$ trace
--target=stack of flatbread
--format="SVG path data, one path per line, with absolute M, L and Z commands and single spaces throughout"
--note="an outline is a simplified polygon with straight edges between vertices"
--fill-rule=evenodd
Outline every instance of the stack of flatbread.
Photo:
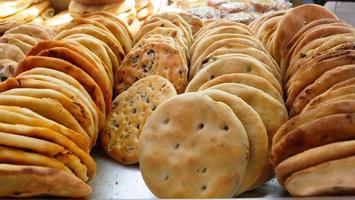
M 106 116 L 110 113 L 114 80 L 113 71 L 118 67 L 124 56 L 130 49 L 132 39 L 127 25 L 110 13 L 100 12 L 94 12 L 84 18 L 77 18 L 71 21 L 55 38 L 61 41 L 47 40 L 38 42 L 19 63 L 15 71 L 15 78 L 11 78 L 0 84 L 0 133 L 1 137 L 0 146 L 0 156 L 1 160 L 0 169 L 0 196 L 26 197 L 46 195 L 75 198 L 89 197 L 92 188 L 86 183 L 95 176 L 96 164 L 88 153 L 95 144 L 99 132 L 105 124 Z
M 0 34 L 1 34 L 10 29 L 19 25 L 31 22 L 31 21 L 35 20 L 35 22 L 40 23 L 45 20 L 49 17 L 54 15 L 54 9 L 50 5 L 50 0 L 2 0 L 0 3 L 0 11 L 1 9 L 0 18 Z
M 13 28 L 5 32 L 3 36 L 0 37 L 0 78 L 2 82 L 10 77 L 13 77 L 18 62 L 25 57 L 25 56 L 32 47 L 36 45 L 39 41 L 53 39 L 54 35 L 50 30 L 41 25 L 33 24 L 25 24 Z
M 146 120 L 161 102 L 179 93 L 184 92 L 187 84 L 189 54 L 188 48 L 193 41 L 193 37 L 191 28 L 194 24 L 190 24 L 185 20 L 195 21 L 189 18 L 194 16 L 187 15 L 181 16 L 175 13 L 164 13 L 162 14 L 154 15 L 143 23 L 142 27 L 134 38 L 135 45 L 127 55 L 118 69 L 115 74 L 115 92 L 118 96 L 113 100 L 113 109 L 102 132 L 102 139 L 103 147 L 110 156 L 124 164 L 136 164 L 138 161 L 138 140 L 143 126 Z
M 134 0 L 124 1 L 126 0 L 72 0 L 69 5 L 68 11 L 72 17 L 78 17 L 92 12 L 103 11 L 109 12 L 124 21 L 130 25 L 132 30 L 134 33 L 139 30 L 140 25 L 138 15 L 136 3 Z M 139 9 L 143 9 L 139 16 L 143 18 L 150 15 L 150 11 L 152 7 L 151 1 L 140 1 L 138 7 Z
M 139 142 L 139 160 L 142 173 L 145 182 L 152 192 L 159 197 L 216 198 L 236 196 L 261 185 L 271 177 L 272 169 L 268 162 L 272 138 L 278 128 L 289 118 L 282 97 L 281 78 L 278 66 L 264 48 L 260 41 L 256 39 L 246 25 L 224 20 L 217 20 L 201 28 L 195 35 L 195 40 L 190 49 L 191 64 L 189 77 L 190 81 L 184 94 L 173 97 L 163 102 L 149 117 L 143 128 Z
M 355 190 L 354 174 L 353 167 L 355 162 L 354 151 L 355 128 L 354 113 L 355 47 L 355 29 L 349 25 L 339 21 L 335 15 L 323 7 L 315 5 L 304 5 L 292 9 L 287 12 L 272 13 L 264 16 L 250 26 L 270 50 L 282 67 L 284 86 L 287 98 L 286 104 L 290 112 L 291 119 L 280 128 L 273 139 L 271 161 L 275 169 L 278 181 L 294 196 L 326 195 L 335 195 L 354 194 Z

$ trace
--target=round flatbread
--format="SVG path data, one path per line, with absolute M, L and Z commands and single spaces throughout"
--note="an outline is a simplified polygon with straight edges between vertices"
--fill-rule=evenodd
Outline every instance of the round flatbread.
M 246 175 L 245 176 L 240 187 L 235 195 L 240 194 L 250 189 L 253 184 L 254 184 L 264 171 L 264 167 L 268 162 L 269 153 L 268 149 L 268 138 L 266 130 L 264 124 L 256 111 L 240 98 L 234 95 L 218 90 L 207 90 L 202 93 L 206 94 L 215 101 L 224 103 L 228 105 L 233 111 L 240 120 L 244 127 L 248 136 L 249 142 L 249 156 Z
M 158 197 L 199 197 L 203 198 L 214 197 L 232 197 L 242 182 L 246 169 L 249 151 L 249 144 L 247 135 L 243 126 L 232 110 L 225 104 L 221 102 L 217 103 L 207 96 L 199 93 L 188 93 L 171 98 L 160 105 L 151 115 L 144 126 L 139 144 L 139 154 L 140 168 L 145 182 L 151 191 Z M 179 105 L 178 113 L 170 108 Z M 224 186 L 221 187 L 222 182 Z
M 263 63 L 249 56 L 242 55 L 244 56 L 236 56 L 224 58 L 210 64 L 203 69 L 191 80 L 186 89 L 187 92 L 197 91 L 204 83 L 217 77 L 225 74 L 236 73 L 244 73 L 256 75 L 261 77 L 267 80 L 282 94 L 281 86 L 279 82 L 263 65 Z M 238 65 L 234 64 L 238 62 Z
M 116 72 L 116 77 L 118 77 L 116 81 L 115 88 L 116 94 L 121 93 L 138 80 L 149 75 L 160 75 L 166 78 L 173 84 L 176 89 L 178 93 L 182 93 L 185 89 L 187 82 L 187 77 L 188 69 L 185 63 L 181 53 L 179 50 L 167 44 L 163 43 L 150 43 L 137 50 L 133 51 L 128 54 L 120 67 Z
M 138 141 L 144 124 L 153 111 L 158 107 L 160 103 L 169 98 L 176 95 L 175 89 L 167 79 L 154 75 L 141 79 L 133 84 L 130 88 L 119 95 L 113 100 L 114 107 L 109 116 L 105 126 L 101 133 L 103 146 L 107 153 L 112 157 L 124 164 L 134 164 L 138 162 Z
M 247 85 L 261 90 L 268 94 L 274 98 L 278 101 L 283 104 L 284 102 L 282 97 L 272 84 L 263 78 L 255 75 L 250 74 L 236 73 L 230 73 L 232 74 L 227 74 L 219 76 L 205 83 L 198 89 L 199 91 L 204 90 L 205 90 L 214 86 L 217 85 L 225 83 L 239 83 Z

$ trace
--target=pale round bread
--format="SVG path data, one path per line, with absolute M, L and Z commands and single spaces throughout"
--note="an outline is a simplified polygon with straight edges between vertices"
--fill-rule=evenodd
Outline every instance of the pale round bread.
M 124 164 L 134 164 L 138 162 L 138 141 L 143 127 L 147 119 L 151 114 L 162 102 L 171 97 L 176 95 L 175 87 L 166 79 L 159 76 L 153 75 L 141 79 L 135 83 L 127 90 L 116 97 L 113 102 L 114 106 L 109 116 L 105 126 L 101 133 L 103 147 L 110 156 Z
M 283 104 L 283 99 L 279 92 L 278 92 L 272 84 L 263 78 L 255 75 L 250 74 L 236 73 L 232 73 L 230 74 L 225 74 L 217 77 L 205 83 L 198 89 L 199 91 L 204 90 L 205 90 L 216 85 L 217 85 L 225 83 L 239 83 L 247 85 L 261 90 L 273 97 L 278 101 Z
M 225 74 L 236 73 L 244 73 L 256 75 L 261 77 L 269 81 L 281 94 L 282 90 L 279 81 L 265 68 L 261 62 L 249 56 L 244 55 L 240 56 L 236 56 L 224 58 L 210 64 L 203 69 L 191 80 L 186 89 L 186 92 L 190 92 L 197 91 L 204 83 L 217 77 Z
M 217 34 L 211 35 L 201 39 L 200 41 L 196 41 L 192 44 L 190 48 L 191 58 L 192 63 L 194 63 L 198 56 L 200 56 L 201 53 L 212 44 L 217 41 L 229 38 L 241 38 L 248 39 L 255 42 L 256 43 L 260 44 L 261 47 L 263 45 L 254 37 L 249 36 L 249 35 L 234 33 L 220 33 L 222 34 Z
M 251 187 L 263 173 L 264 167 L 268 162 L 269 153 L 268 152 L 268 138 L 266 130 L 261 118 L 256 111 L 240 98 L 234 95 L 218 90 L 214 90 L 212 89 L 202 92 L 206 94 L 215 101 L 224 103 L 228 105 L 233 111 L 239 119 L 243 125 L 245 129 L 248 136 L 249 144 L 249 156 L 246 174 L 242 183 L 235 195 L 238 195 L 250 189 Z
M 244 100 L 247 103 L 257 112 L 263 121 L 266 128 L 268 134 L 269 144 L 271 144 L 272 138 L 275 134 L 278 129 L 288 120 L 288 115 L 285 106 L 269 95 L 261 90 L 250 86 L 238 83 L 222 83 L 224 84 L 215 85 L 209 89 L 216 89 L 224 91 L 237 96 Z
M 241 23 L 233 22 L 226 20 L 220 19 L 218 20 L 212 20 L 211 22 L 207 24 L 198 31 L 195 36 L 196 41 L 200 39 L 198 38 L 203 38 L 210 30 L 218 28 L 217 29 L 219 30 L 220 28 L 218 27 L 224 27 L 222 26 L 230 27 L 235 26 L 233 27 L 238 27 L 245 30 L 241 30 L 238 32 L 244 33 L 248 35 L 251 35 L 251 33 L 246 25 Z
M 89 196 L 92 192 L 91 187 L 72 174 L 54 168 L 20 165 L 4 164 L 0 164 L 1 185 L 0 194 L 1 197 L 30 197 L 42 195 L 57 196 L 61 197 L 78 198 L 84 198 Z M 54 187 L 57 190 L 53 190 Z
M 220 102 L 216 102 L 207 96 L 200 93 L 188 93 L 171 98 L 160 105 L 152 114 L 148 119 L 143 129 L 139 144 L 139 158 L 141 171 L 145 182 L 151 191 L 158 197 L 196 197 L 204 198 L 213 197 L 232 197 L 241 184 L 246 171 L 247 161 L 247 157 L 249 153 L 249 144 L 247 135 L 243 126 L 232 110 L 225 104 Z M 170 108 L 179 106 L 179 109 L 174 111 Z
M 354 169 L 355 157 L 351 156 L 343 159 L 335 160 L 331 161 L 320 164 L 295 173 L 288 178 L 285 183 L 286 189 L 294 196 L 305 196 L 338 195 L 351 195 L 355 194 L 354 181 L 354 176 L 355 172 Z
M 243 54 L 251 56 L 255 58 L 266 65 L 263 65 L 271 72 L 279 77 L 280 77 L 280 70 L 278 66 L 271 56 L 267 53 L 253 47 L 250 47 L 246 45 L 231 44 L 217 49 L 211 53 L 203 60 L 202 64 L 199 68 L 199 69 L 203 68 L 210 63 L 217 59 L 229 56 L 232 54 Z M 231 47 L 233 48 L 228 48 Z

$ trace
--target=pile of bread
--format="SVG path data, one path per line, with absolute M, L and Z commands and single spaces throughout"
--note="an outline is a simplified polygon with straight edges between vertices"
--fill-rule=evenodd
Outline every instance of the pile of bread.
M 40 23 L 47 18 L 54 15 L 54 10 L 51 6 L 50 0 L 2 0 L 0 3 L 0 11 L 1 9 L 0 18 L 0 35 L 6 31 L 12 28 L 22 24 L 32 22 L 32 21 Z
M 113 101 L 113 107 L 102 133 L 102 142 L 107 154 L 124 164 L 134 164 L 139 162 L 144 180 L 153 193 L 159 197 L 231 197 L 252 189 L 264 183 L 271 177 L 272 171 L 268 161 L 272 137 L 276 131 L 288 118 L 282 98 L 281 78 L 278 66 L 259 41 L 253 36 L 248 27 L 242 24 L 221 20 L 210 23 L 203 27 L 203 22 L 194 16 L 186 14 L 165 13 L 153 16 L 144 22 L 134 39 L 135 44 L 115 73 L 115 92 L 118 96 Z M 222 133 L 216 136 L 215 131 Z M 175 152 L 181 150 L 181 154 Z
M 220 19 L 220 18 L 232 21 L 248 24 L 256 18 L 264 13 L 277 10 L 287 10 L 290 6 L 289 2 L 284 0 L 206 0 L 171 0 L 170 3 L 171 7 L 183 10 L 187 10 L 188 12 L 206 20 L 215 19 Z
M 31 48 L 17 66 L 15 70 L 15 77 L 0 83 L 0 133 L 1 137 L 0 144 L 0 196 L 23 197 L 50 195 L 64 197 L 81 198 L 91 195 L 91 187 L 86 183 L 96 175 L 96 164 L 89 154 L 97 139 L 99 133 L 106 121 L 106 116 L 110 113 L 114 80 L 113 72 L 117 69 L 126 53 L 130 51 L 133 38 L 127 24 L 110 13 L 102 12 L 92 12 L 84 18 L 77 18 L 63 28 L 55 38 L 57 40 L 48 40 L 40 41 Z M 21 30 L 27 29 L 27 34 L 37 37 L 40 32 L 27 26 L 20 26 Z
M 135 44 L 125 58 L 115 74 L 115 92 L 118 96 L 113 101 L 113 109 L 102 132 L 102 139 L 103 147 L 109 155 L 124 164 L 134 164 L 138 162 L 138 140 L 145 121 L 161 102 L 179 93 L 184 92 L 188 79 L 188 63 L 189 47 L 193 41 L 193 35 L 189 24 L 179 14 L 173 13 L 164 13 L 162 14 L 154 15 L 143 23 L 142 27 L 136 35 L 134 39 Z M 184 15 L 185 19 L 190 15 Z
M 39 41 L 44 40 L 51 40 L 54 36 L 53 32 L 46 28 L 41 25 L 33 24 L 23 24 L 6 31 L 0 38 L 0 81 L 3 81 L 10 77 L 14 76 L 15 69 L 17 65 L 25 56 L 32 47 L 36 45 Z
M 276 176 L 280 184 L 286 188 L 289 193 L 295 196 L 324 195 L 338 195 L 353 194 L 355 185 L 354 178 L 354 167 L 355 162 L 354 151 L 355 126 L 354 115 L 355 45 L 355 28 L 338 20 L 336 16 L 325 8 L 315 5 L 305 5 L 294 8 L 287 12 L 272 13 L 264 16 L 254 22 L 250 26 L 281 66 L 283 75 L 286 104 L 292 118 L 280 128 L 273 139 L 271 162 L 275 168 Z

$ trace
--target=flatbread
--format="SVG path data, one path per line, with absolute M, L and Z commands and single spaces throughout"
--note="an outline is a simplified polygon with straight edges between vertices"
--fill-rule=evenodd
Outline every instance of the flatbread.
M 4 36 L 0 38 L 0 43 L 4 43 L 11 44 L 20 48 L 23 53 L 26 54 L 32 47 L 32 46 L 19 40 L 15 38 L 11 38 L 5 37 Z
M 163 43 L 150 43 L 141 48 L 131 52 L 128 54 L 120 67 L 116 72 L 116 77 L 118 77 L 116 81 L 115 88 L 116 94 L 121 93 L 138 80 L 149 75 L 160 75 L 168 79 L 174 86 L 178 93 L 182 93 L 185 89 L 187 82 L 187 77 L 188 69 L 185 63 L 181 53 L 179 50 L 167 44 Z
M 256 75 L 261 77 L 267 80 L 281 93 L 281 87 L 279 82 L 263 65 L 263 63 L 249 56 L 242 55 L 244 56 L 236 56 L 224 58 L 210 64 L 203 69 L 191 80 L 186 89 L 187 92 L 197 91 L 204 83 L 217 77 L 225 74 L 236 73 L 244 73 Z M 238 62 L 238 65 L 234 64 Z
M 313 148 L 298 154 L 287 159 L 279 164 L 276 169 L 276 173 L 279 183 L 283 184 L 286 179 L 293 174 L 305 169 L 334 160 L 342 159 L 354 155 L 355 151 L 355 145 L 354 140 L 350 140 L 352 141 L 348 141 L 338 142 L 332 143 Z
M 204 26 L 204 22 L 201 19 L 194 15 L 187 13 L 183 12 L 179 12 L 181 13 L 177 13 L 190 25 L 190 28 L 192 32 L 193 36 L 194 35 Z
M 247 85 L 261 90 L 268 94 L 274 98 L 278 101 L 283 104 L 283 99 L 279 92 L 278 92 L 272 84 L 263 78 L 255 75 L 250 74 L 236 73 L 230 73 L 232 74 L 227 74 L 219 76 L 205 83 L 198 89 L 199 91 L 204 90 L 205 90 L 214 86 L 217 85 L 225 83 L 239 83 Z
M 25 55 L 20 48 L 12 44 L 2 43 L 0 43 L 0 59 L 8 59 L 14 61 L 18 63 L 19 62 L 25 57 Z
M 104 123 L 102 122 L 105 118 L 105 112 L 106 108 L 105 104 L 101 90 L 93 79 L 85 72 L 79 68 L 66 61 L 55 58 L 44 57 L 38 56 L 29 56 L 24 59 L 19 64 L 15 72 L 16 76 L 20 74 L 31 69 L 40 67 L 45 68 L 55 69 L 56 70 L 61 71 L 73 77 L 79 82 L 81 86 L 76 87 L 84 87 L 87 92 L 97 107 L 97 111 L 99 116 L 99 124 Z
M 355 55 L 355 51 L 349 50 L 345 50 L 343 51 L 339 51 L 332 54 L 328 54 L 314 62 L 309 66 L 305 69 L 296 74 L 291 78 L 286 86 L 287 90 L 287 96 L 288 98 L 286 104 L 289 108 L 291 106 L 294 100 L 301 91 L 308 85 L 312 83 L 319 77 L 324 73 L 329 70 L 336 67 L 349 64 L 354 64 L 355 60 L 353 58 Z
M 92 193 L 91 187 L 72 174 L 57 169 L 45 167 L 32 166 L 24 165 L 20 165 L 0 164 L 0 173 L 1 177 L 0 184 L 1 182 L 0 193 L 0 197 L 22 197 L 45 196 L 49 195 L 52 196 L 62 197 L 77 198 L 82 198 L 87 197 Z
M 44 26 L 32 24 L 23 24 L 21 25 L 16 27 L 9 30 L 4 33 L 7 34 L 24 34 L 32 37 L 35 38 L 43 40 L 48 40 L 53 39 L 54 35 L 51 31 L 45 28 Z
M 326 116 L 310 122 L 305 123 L 290 132 L 281 139 L 273 148 L 271 156 L 271 164 L 275 167 L 281 162 L 291 156 L 309 149 L 315 147 L 335 142 L 341 141 L 350 140 L 354 139 L 355 135 L 353 130 L 354 124 L 354 113 L 347 113 L 345 114 L 337 114 Z
M 0 95 L 0 105 L 17 106 L 27 108 L 37 113 L 58 123 L 79 133 L 86 134 L 86 133 L 75 119 L 60 103 L 55 100 L 48 98 L 44 98 L 40 99 L 31 97 L 20 96 L 8 95 Z
M 102 41 L 108 45 L 117 57 L 119 61 L 123 60 L 125 54 L 122 47 L 115 37 L 110 33 L 108 35 L 107 31 L 103 31 L 103 30 L 96 27 L 95 26 L 86 24 L 87 25 L 78 26 L 74 28 L 67 30 L 62 31 L 56 35 L 55 40 L 60 40 L 74 34 L 85 34 L 90 35 Z
M 119 95 L 113 100 L 114 107 L 103 130 L 101 132 L 103 146 L 107 153 L 112 157 L 124 164 L 134 164 L 138 162 L 138 141 L 144 124 L 153 111 L 158 107 L 160 103 L 169 98 L 176 95 L 175 89 L 169 81 L 159 76 L 153 75 L 142 79 L 133 84 L 130 88 Z
M 267 131 L 268 136 L 269 144 L 271 144 L 272 139 L 276 132 L 282 125 L 284 123 L 288 120 L 288 115 L 285 106 L 269 95 L 261 90 L 255 88 L 250 86 L 238 83 L 224 83 L 212 87 L 209 89 L 216 89 L 221 90 L 239 97 L 247 103 L 258 113 L 262 120 L 264 124 Z
M 257 112 L 239 97 L 230 94 L 219 90 L 207 90 L 202 93 L 206 94 L 215 101 L 224 103 L 228 105 L 233 111 L 240 120 L 244 127 L 248 136 L 249 144 L 249 156 L 246 174 L 242 183 L 240 187 L 235 195 L 240 194 L 250 189 L 250 188 L 257 180 L 263 172 L 265 166 L 268 162 L 268 138 L 266 130 L 264 125 L 262 121 Z
M 37 55 L 41 56 L 57 58 L 67 61 L 83 70 L 94 79 L 97 84 L 100 88 L 105 100 L 105 102 L 106 110 L 110 110 L 110 108 L 112 100 L 112 86 L 107 78 L 107 77 L 100 73 L 101 72 L 84 57 L 72 50 L 65 47 L 53 47 L 55 48 L 44 49 L 38 54 Z
M 73 100 L 61 93 L 57 91 L 50 89 L 42 89 L 22 88 L 16 88 L 0 93 L 6 95 L 25 96 L 37 98 L 50 98 L 58 101 L 78 122 L 82 128 L 86 131 L 90 138 L 95 138 L 96 132 L 98 132 L 98 128 L 94 121 L 92 114 L 88 108 L 81 101 L 77 101 Z
M 112 3 L 93 5 L 88 5 L 80 3 L 76 1 L 71 1 L 68 9 L 70 14 L 74 17 L 78 17 L 85 14 L 92 12 L 99 11 L 105 11 L 110 12 L 115 15 L 117 15 L 125 12 L 130 10 L 130 9 L 134 8 L 135 4 L 135 1 L 122 1 L 118 2 L 116 1 Z
M 42 127 L 33 127 L 25 125 L 0 123 L 0 131 L 13 134 L 14 135 L 31 137 L 34 138 L 47 141 L 61 146 L 65 148 L 71 154 L 75 155 L 82 162 L 87 166 L 87 174 L 88 178 L 94 178 L 96 171 L 96 166 L 95 161 L 91 158 L 89 154 L 80 149 L 77 145 L 67 138 L 59 133 L 50 129 Z M 15 116 L 16 114 L 6 111 L 2 109 L 0 113 L 10 116 Z M 22 118 L 25 119 L 26 117 Z
M 110 31 L 116 38 L 120 43 L 126 54 L 129 53 L 129 52 L 132 47 L 132 45 L 133 41 L 131 39 L 124 26 L 107 17 L 102 16 L 98 15 L 92 15 L 88 18 L 94 20 L 103 24 L 106 28 L 110 30 Z
M 319 95 L 320 95 L 330 88 L 335 84 L 339 83 L 353 77 L 355 77 L 355 65 L 344 65 L 346 66 L 342 66 L 334 68 L 326 72 L 322 75 L 312 84 L 306 87 L 297 97 L 294 101 L 291 108 L 295 113 L 300 113 L 307 104 Z
M 86 34 L 72 34 L 67 37 L 62 39 L 62 41 L 79 47 L 83 47 L 80 49 L 85 49 L 90 51 L 90 55 L 101 64 L 103 65 L 104 70 L 105 70 L 103 74 L 107 77 L 110 83 L 110 87 L 113 87 L 114 78 L 113 73 L 119 66 L 120 62 L 112 51 L 107 45 L 107 44 L 97 39 L 96 38 Z
M 286 181 L 285 185 L 287 190 L 294 196 L 311 196 L 334 195 L 353 195 L 355 190 L 353 181 L 355 157 L 352 156 L 347 158 L 336 160 L 324 163 L 295 173 L 290 177 Z
M 88 137 L 84 135 L 67 128 L 51 120 L 45 118 L 39 115 L 28 109 L 12 106 L 0 106 L 1 112 L 2 114 L 0 120 L 1 122 L 9 124 L 21 124 L 29 126 L 43 127 L 48 129 L 59 133 L 72 141 L 80 148 L 85 152 L 89 152 L 89 145 L 90 141 Z
M 136 43 L 146 34 L 152 31 L 156 28 L 161 27 L 174 28 L 177 30 L 179 30 L 184 34 L 180 28 L 171 22 L 165 19 L 159 19 L 159 21 L 155 21 L 151 23 L 145 25 L 141 27 L 137 34 L 136 35 L 134 39 L 134 43 Z M 187 39 L 186 40 L 186 45 L 189 46 Z
M 354 112 L 355 108 L 355 101 L 348 100 L 344 100 L 342 101 L 332 102 L 321 105 L 315 106 L 314 108 L 301 113 L 301 114 L 292 118 L 282 125 L 274 136 L 273 139 L 273 145 L 276 145 L 282 138 L 284 136 L 299 126 L 303 124 L 329 115 L 343 113 L 350 113 Z
M 73 174 L 69 168 L 63 163 L 52 157 L 44 155 L 15 148 L 10 147 L 0 146 L 0 159 L 2 164 L 11 164 L 28 165 L 46 167 L 48 167 L 56 169 L 63 171 L 67 173 Z
M 301 28 L 305 26 L 312 21 L 317 20 L 322 18 L 326 18 L 337 19 L 337 17 L 332 12 L 321 6 L 314 4 L 305 4 L 307 5 L 302 5 L 292 9 L 287 12 L 280 21 L 278 26 L 276 32 L 274 43 L 274 48 L 275 54 L 272 55 L 279 64 L 281 60 L 281 52 L 289 50 L 286 48 L 288 43 L 292 38 Z
M 249 144 L 247 135 L 243 126 L 232 110 L 226 104 L 214 101 L 207 96 L 199 93 L 187 93 L 171 98 L 160 105 L 153 113 L 144 126 L 139 144 L 139 154 L 140 168 L 145 182 L 149 189 L 158 197 L 164 198 L 171 197 L 177 198 L 188 197 L 202 198 L 215 197 L 232 197 L 242 182 L 246 169 L 249 151 Z M 178 112 L 172 110 L 171 107 L 179 106 Z

